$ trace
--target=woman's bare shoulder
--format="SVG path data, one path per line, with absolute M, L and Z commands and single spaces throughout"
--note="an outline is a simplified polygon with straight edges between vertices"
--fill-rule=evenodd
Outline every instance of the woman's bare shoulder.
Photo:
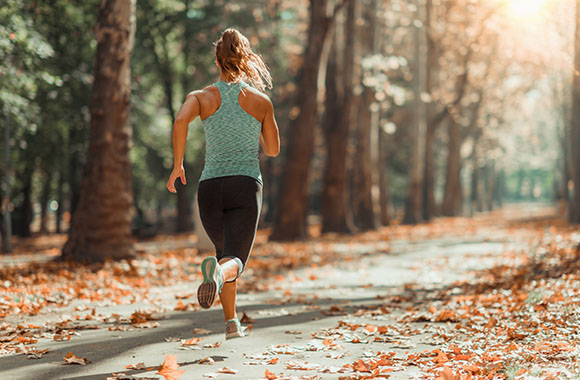
M 201 89 L 192 91 L 188 93 L 187 97 L 197 97 L 200 102 L 212 100 L 217 95 L 219 95 L 219 91 L 215 85 L 211 84 Z
M 271 101 L 268 95 L 261 91 L 253 87 L 249 86 L 248 86 L 243 89 L 248 91 L 247 96 L 252 100 L 256 102 L 265 106 L 271 104 Z

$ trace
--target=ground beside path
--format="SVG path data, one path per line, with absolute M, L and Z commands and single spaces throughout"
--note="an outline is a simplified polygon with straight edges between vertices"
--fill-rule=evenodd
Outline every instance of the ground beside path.
M 225 341 L 223 318 L 219 304 L 208 310 L 200 310 L 194 295 L 200 279 L 197 266 L 204 257 L 188 246 L 188 239 L 140 243 L 141 256 L 136 262 L 115 264 L 93 271 L 76 266 L 61 270 L 42 263 L 14 266 L 14 258 L 0 270 L 0 310 L 4 316 L 0 329 L 0 379 L 163 379 L 156 371 L 167 355 L 175 355 L 180 369 L 185 371 L 179 379 L 439 379 L 444 380 L 487 379 L 572 379 L 580 377 L 578 365 L 580 300 L 578 275 L 580 234 L 550 215 L 551 209 L 519 207 L 471 219 L 442 219 L 431 224 L 414 227 L 395 226 L 350 237 L 327 236 L 300 243 L 266 243 L 265 232 L 260 234 L 249 266 L 240 285 L 238 311 L 253 328 L 249 337 Z M 68 361 L 87 359 L 91 363 L 66 365 L 64 357 L 71 352 Z

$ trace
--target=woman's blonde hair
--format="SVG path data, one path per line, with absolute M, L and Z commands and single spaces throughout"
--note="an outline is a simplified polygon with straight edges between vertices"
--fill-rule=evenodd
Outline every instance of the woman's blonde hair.
M 244 35 L 234 28 L 227 28 L 219 39 L 215 44 L 216 57 L 221 69 L 228 81 L 233 81 L 246 80 L 254 87 L 262 91 L 266 88 L 272 88 L 271 76 L 267 67 L 260 56 L 252 51 L 249 41 Z

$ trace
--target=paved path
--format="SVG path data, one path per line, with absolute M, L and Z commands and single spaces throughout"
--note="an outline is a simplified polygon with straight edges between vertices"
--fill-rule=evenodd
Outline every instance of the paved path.
M 147 366 L 160 366 L 166 354 L 176 355 L 180 366 L 185 372 L 181 379 L 204 379 L 213 376 L 218 379 L 263 379 L 267 370 L 283 378 L 310 379 L 337 379 L 341 376 L 352 375 L 352 371 L 338 374 L 344 364 L 354 362 L 360 358 L 374 357 L 378 351 L 402 354 L 408 351 L 432 350 L 429 332 L 436 328 L 445 328 L 445 324 L 427 328 L 424 334 L 405 336 L 405 329 L 424 328 L 424 322 L 408 323 L 399 321 L 403 310 L 379 308 L 395 296 L 404 297 L 408 291 L 419 290 L 429 294 L 429 290 L 449 286 L 455 281 L 470 278 L 470 271 L 492 266 L 505 251 L 526 249 L 528 243 L 506 230 L 483 230 L 474 232 L 457 231 L 454 235 L 418 241 L 395 240 L 367 246 L 363 243 L 353 246 L 337 244 L 335 249 L 344 253 L 345 260 L 322 266 L 311 267 L 289 272 L 271 284 L 270 290 L 259 293 L 239 294 L 239 315 L 244 312 L 254 319 L 251 336 L 225 342 L 222 310 L 218 305 L 209 310 L 180 312 L 168 308 L 158 322 L 160 327 L 125 331 L 108 331 L 110 324 L 96 323 L 102 328 L 81 330 L 69 341 L 39 340 L 37 347 L 51 350 L 39 360 L 28 359 L 22 355 L 0 357 L 0 380 L 49 380 L 53 379 L 104 380 L 113 373 L 123 372 L 138 377 L 162 378 L 152 370 L 126 370 L 125 366 L 142 362 Z M 163 303 L 96 306 L 96 314 L 108 315 L 115 313 L 126 317 L 139 308 L 163 308 Z M 175 294 L 195 293 L 196 284 L 177 284 L 171 288 L 152 289 L 152 295 L 166 300 L 168 305 L 175 305 Z M 389 325 L 390 331 L 382 341 L 375 341 L 375 335 L 347 328 L 335 329 L 341 321 L 352 324 Z M 8 322 L 41 324 L 48 319 L 68 318 L 58 313 L 84 314 L 73 309 L 25 318 L 10 317 Z M 417 367 L 394 367 L 389 379 L 405 379 L 420 378 Z M 63 365 L 63 357 L 70 351 L 91 361 L 87 366 Z M 185 349 L 180 343 L 195 336 L 204 338 L 198 345 Z M 236 370 L 237 374 L 216 373 L 224 366 Z M 214 365 L 200 364 L 200 359 L 212 357 Z M 216 348 L 202 348 L 217 342 L 222 343 Z M 352 260 L 353 251 L 358 251 L 357 260 Z M 84 304 L 80 301 L 70 307 Z

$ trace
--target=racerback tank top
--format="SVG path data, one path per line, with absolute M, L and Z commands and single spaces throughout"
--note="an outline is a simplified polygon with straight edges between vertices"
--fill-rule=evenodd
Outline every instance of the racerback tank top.
M 219 89 L 221 100 L 219 108 L 202 122 L 205 135 L 206 146 L 204 167 L 199 180 L 235 175 L 244 175 L 253 177 L 263 185 L 259 162 L 259 139 L 261 131 L 261 122 L 256 119 L 248 113 L 240 106 L 238 98 L 241 91 L 249 85 L 244 82 L 228 82 L 220 81 L 213 84 Z

